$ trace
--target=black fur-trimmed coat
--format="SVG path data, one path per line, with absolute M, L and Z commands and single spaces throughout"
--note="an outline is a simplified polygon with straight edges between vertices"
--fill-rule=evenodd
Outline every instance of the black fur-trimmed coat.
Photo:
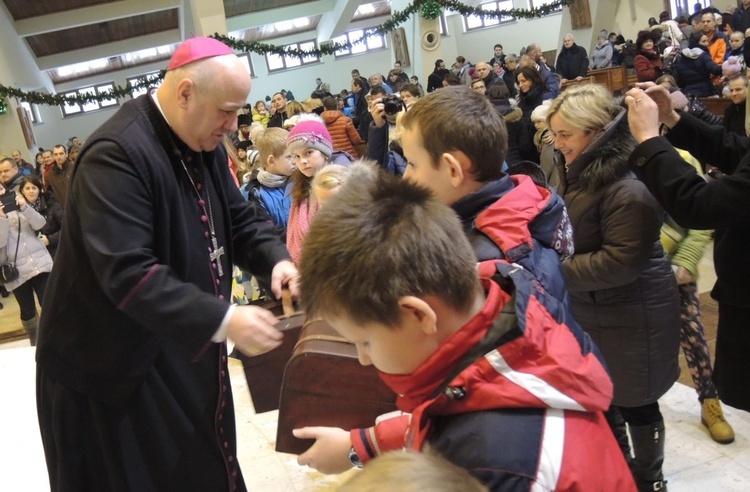
M 654 402 L 668 390 L 677 378 L 680 322 L 678 289 L 671 268 L 659 241 L 663 213 L 661 208 L 643 184 L 637 180 L 627 166 L 628 159 L 636 144 L 628 129 L 624 109 L 562 174 L 559 192 L 564 198 L 573 227 L 575 254 L 563 263 L 575 318 L 591 336 L 603 352 L 615 384 L 614 405 L 633 407 Z

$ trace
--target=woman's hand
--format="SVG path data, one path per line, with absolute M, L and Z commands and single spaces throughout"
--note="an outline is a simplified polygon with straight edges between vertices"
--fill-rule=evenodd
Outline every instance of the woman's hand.
M 642 89 L 634 88 L 627 92 L 625 100 L 628 106 L 628 121 L 632 135 L 639 144 L 651 138 L 659 136 L 659 121 L 658 114 L 659 110 L 657 105 Z
M 19 209 L 21 212 L 25 211 L 25 210 L 27 206 L 27 202 L 22 194 L 18 193 L 16 197 L 16 204 L 18 205 Z
M 40 234 L 39 238 L 44 245 L 45 247 L 49 246 L 49 241 L 46 235 L 42 234 Z

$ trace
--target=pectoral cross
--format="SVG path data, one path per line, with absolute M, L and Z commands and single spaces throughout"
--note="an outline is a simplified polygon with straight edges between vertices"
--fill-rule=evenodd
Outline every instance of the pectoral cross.
M 225 254 L 223 246 L 219 248 L 217 238 L 214 236 L 212 236 L 213 251 L 209 255 L 211 261 L 216 261 L 217 265 L 218 276 L 221 277 L 223 276 L 223 268 L 221 262 L 221 257 Z

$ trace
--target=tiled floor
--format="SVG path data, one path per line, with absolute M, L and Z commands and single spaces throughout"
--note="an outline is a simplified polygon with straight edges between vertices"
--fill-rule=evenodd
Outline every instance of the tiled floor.
M 677 382 L 659 402 L 667 424 L 667 448 L 664 469 L 671 492 L 699 492 L 750 491 L 750 413 L 724 406 L 726 417 L 735 429 L 736 441 L 729 445 L 720 445 L 712 441 L 700 423 L 700 410 L 694 390 Z M 34 355 L 26 340 L 0 344 L 0 360 L 0 387 L 4 395 L 0 407 L 0 491 L 40 492 L 49 490 L 36 417 L 34 390 Z M 321 491 L 333 490 L 340 481 L 356 471 L 351 471 L 339 476 L 325 476 L 297 464 L 294 456 L 274 452 L 277 412 L 254 414 L 241 365 L 235 362 L 230 367 L 235 398 L 239 448 L 238 456 L 250 491 L 259 492 Z M 708 260 L 699 289 L 703 292 L 710 287 L 713 275 Z

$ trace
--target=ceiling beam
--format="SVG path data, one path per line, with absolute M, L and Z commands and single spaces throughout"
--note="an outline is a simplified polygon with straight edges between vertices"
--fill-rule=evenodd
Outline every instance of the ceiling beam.
M 48 70 L 68 65 L 104 58 L 121 55 L 127 53 L 177 43 L 181 41 L 179 28 L 167 31 L 138 37 L 110 43 L 102 44 L 90 47 L 37 58 L 36 62 L 40 70 Z
M 359 6 L 363 0 L 337 0 L 332 10 L 324 13 L 317 27 L 317 40 L 319 44 L 329 40 L 344 33 L 346 29 L 350 24 L 353 16 Z
M 316 1 L 270 9 L 232 17 L 226 20 L 228 32 L 236 31 L 294 19 L 313 16 L 323 14 L 333 9 L 337 0 L 316 0 Z
M 98 23 L 177 8 L 181 8 L 182 0 L 150 0 L 146 2 L 141 0 L 123 0 L 118 2 L 108 3 L 21 20 L 13 23 L 17 33 L 20 37 L 25 37 Z

